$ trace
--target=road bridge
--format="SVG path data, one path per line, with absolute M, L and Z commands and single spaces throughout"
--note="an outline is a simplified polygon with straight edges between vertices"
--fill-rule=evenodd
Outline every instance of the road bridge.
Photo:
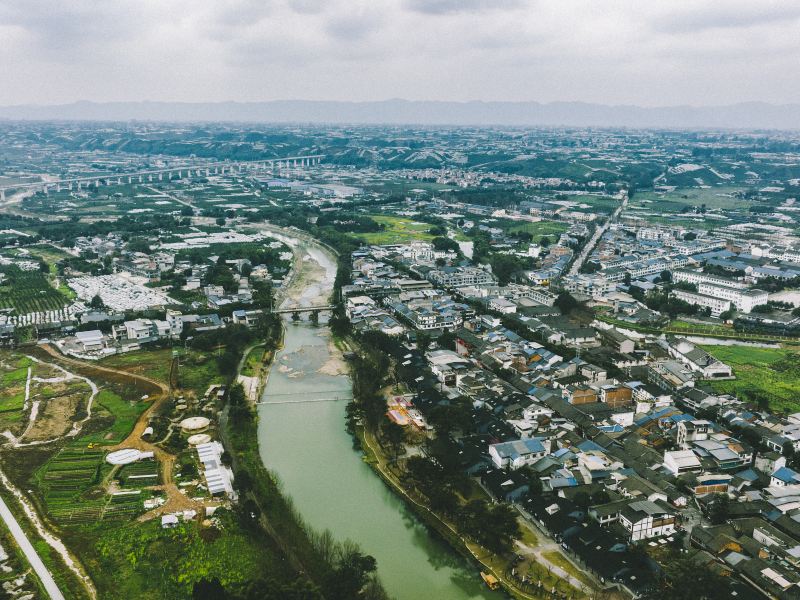
M 309 393 L 305 392 L 291 392 L 279 394 L 269 394 L 267 398 L 263 399 L 256 404 L 260 405 L 283 404 L 298 404 L 349 401 L 353 399 L 352 394 L 348 391 L 339 389 L 337 390 L 326 390 Z
M 313 312 L 324 311 L 330 311 L 334 309 L 335 305 L 318 305 L 314 306 L 298 307 L 293 307 L 274 309 L 270 312 L 274 314 L 296 314 Z
M 97 187 L 104 185 L 119 185 L 137 183 L 149 183 L 196 177 L 206 177 L 211 175 L 238 174 L 261 170 L 265 170 L 272 174 L 279 174 L 285 170 L 315 166 L 321 163 L 325 155 L 315 154 L 249 161 L 223 161 L 199 162 L 192 164 L 180 164 L 164 168 L 143 170 L 126 173 L 100 173 L 51 181 L 13 184 L 0 186 L 0 201 L 4 201 L 6 191 L 23 191 L 27 190 L 40 191 L 47 194 L 51 191 L 78 190 L 93 184 Z

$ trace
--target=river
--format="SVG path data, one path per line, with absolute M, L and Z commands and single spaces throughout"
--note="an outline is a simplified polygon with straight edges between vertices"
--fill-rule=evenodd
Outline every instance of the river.
M 337 540 L 351 539 L 377 560 L 379 576 L 389 594 L 397 600 L 427 599 L 454 600 L 477 598 L 501 598 L 501 594 L 488 591 L 482 583 L 476 569 L 421 523 L 398 497 L 393 493 L 352 448 L 352 439 L 345 429 L 345 405 L 352 392 L 349 379 L 342 371 L 338 353 L 330 345 L 326 326 L 315 327 L 306 321 L 294 323 L 287 319 L 284 348 L 277 354 L 259 408 L 259 444 L 263 462 L 283 481 L 283 491 L 292 498 L 300 514 L 316 530 L 330 529 Z M 320 293 L 330 294 L 336 263 L 326 254 L 312 247 L 304 258 L 307 264 L 310 258 L 318 264 L 297 277 L 302 289 L 294 293 L 294 302 L 307 305 L 318 300 Z M 300 402 L 296 400 L 323 400 L 318 402 Z

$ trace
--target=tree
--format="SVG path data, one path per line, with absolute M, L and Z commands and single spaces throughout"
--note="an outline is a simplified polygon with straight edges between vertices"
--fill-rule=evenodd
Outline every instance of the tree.
M 229 597 L 225 590 L 217 578 L 211 579 L 202 579 L 194 584 L 192 592 L 192 596 L 193 600 L 223 600 Z
M 232 406 L 242 406 L 245 404 L 246 396 L 242 385 L 238 383 L 230 388 L 229 397 L 229 404 Z
M 728 321 L 732 319 L 735 313 L 734 309 L 729 309 L 720 313 L 719 318 L 724 322 Z
M 98 293 L 90 300 L 90 308 L 97 310 L 102 310 L 105 306 L 104 302 Z
M 579 304 L 577 300 L 567 291 L 561 291 L 558 295 L 555 304 L 561 311 L 564 314 L 568 314 L 577 308 Z
M 543 490 L 543 486 L 539 475 L 528 466 L 520 468 L 519 472 L 526 478 L 529 489 L 528 496 L 532 498 L 539 496 Z
M 573 496 L 573 500 L 576 505 L 580 507 L 585 508 L 589 506 L 591 502 L 590 495 L 586 492 L 582 491 L 577 493 Z
M 493 274 L 497 277 L 499 285 L 506 285 L 510 282 L 512 278 L 517 272 L 530 267 L 530 261 L 522 258 L 507 254 L 493 254 L 489 260 Z
M 433 246 L 435 250 L 440 251 L 450 251 L 459 252 L 459 246 L 457 242 L 449 238 L 443 237 L 435 237 L 432 241 Z
M 508 504 L 498 504 L 490 505 L 481 499 L 475 499 L 467 503 L 460 512 L 459 516 L 464 532 L 469 536 L 489 550 L 498 554 L 503 554 L 512 549 L 514 540 L 520 536 L 520 530 L 515 511 Z
M 672 281 L 672 272 L 666 269 L 661 272 L 660 276 L 660 280 L 663 282 L 668 283 Z
M 727 494 L 719 493 L 721 494 L 715 494 L 708 506 L 708 513 L 709 519 L 713 525 L 718 525 L 726 522 L 729 514 L 729 498 Z
M 417 347 L 421 352 L 425 352 L 428 348 L 430 344 L 431 339 L 429 334 L 417 330 L 416 334 L 416 343 Z
M 127 245 L 127 249 L 131 252 L 138 252 L 148 254 L 152 251 L 148 243 L 145 239 L 136 237 L 130 240 Z
M 335 600 L 349 600 L 359 597 L 361 591 L 369 581 L 369 576 L 377 570 L 377 563 L 373 557 L 362 553 L 358 547 L 352 543 L 345 542 L 339 549 L 335 567 L 327 581 L 325 597 Z
M 786 441 L 782 446 L 782 456 L 788 459 L 791 459 L 795 453 L 795 450 L 792 441 Z
M 385 438 L 392 448 L 395 458 L 397 457 L 400 448 L 405 440 L 405 428 L 393 421 L 387 421 L 383 427 L 383 433 Z
M 731 598 L 731 593 L 727 577 L 723 577 L 702 564 L 698 563 L 690 556 L 677 555 L 664 562 L 665 584 L 645 596 L 646 600 L 721 600 Z
M 550 246 L 548 245 L 551 245 L 551 240 L 548 236 L 544 236 L 539 240 L 539 244 L 542 248 L 546 248 Z

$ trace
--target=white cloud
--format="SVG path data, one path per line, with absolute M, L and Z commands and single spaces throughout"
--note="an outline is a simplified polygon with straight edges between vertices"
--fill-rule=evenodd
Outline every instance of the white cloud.
M 794 76 L 800 57 L 800 5 L 793 1 L 695 0 L 562 0 L 558 2 L 539 0 L 118 0 L 109 3 L 90 0 L 0 0 L 0 104 L 69 102 L 80 99 L 109 100 L 251 101 L 284 98 L 371 100 L 394 97 L 446 100 L 565 100 L 652 105 L 728 103 L 751 100 L 790 102 L 800 100 L 800 80 Z

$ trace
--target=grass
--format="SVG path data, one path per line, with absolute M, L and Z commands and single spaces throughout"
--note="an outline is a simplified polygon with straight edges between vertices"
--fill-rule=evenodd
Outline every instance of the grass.
M 204 527 L 195 522 L 182 523 L 174 529 L 162 530 L 158 519 L 144 523 L 131 523 L 112 529 L 100 526 L 82 528 L 80 545 L 93 547 L 90 569 L 94 572 L 113 573 L 113 576 L 100 578 L 98 582 L 99 597 L 140 598 L 191 598 L 193 584 L 203 578 L 218 578 L 227 589 L 266 576 L 275 576 L 287 570 L 278 557 L 259 537 L 257 533 L 240 527 L 233 515 L 222 510 L 219 513 L 219 527 Z
M 62 524 L 93 522 L 103 518 L 104 511 L 111 497 L 97 487 L 102 481 L 105 474 L 110 470 L 110 466 L 103 461 L 103 451 L 96 449 L 89 449 L 77 441 L 68 445 L 46 462 L 38 471 L 35 476 L 49 516 Z M 94 489 L 96 493 L 90 493 Z
M 223 378 L 219 371 L 215 355 L 197 351 L 179 349 L 179 364 L 177 372 L 177 387 L 184 391 L 192 392 L 197 396 L 202 396 L 211 384 L 221 383 Z M 163 382 L 168 383 L 172 359 L 172 349 L 165 349 L 147 350 L 113 356 L 102 360 L 100 364 L 107 367 L 123 370 Z
M 164 382 L 168 381 L 172 357 L 172 351 L 168 349 L 157 349 L 118 354 L 102 360 L 98 363 L 102 366 L 131 372 Z
M 570 575 L 584 584 L 590 587 L 595 587 L 594 581 L 583 572 L 574 566 L 573 564 L 557 551 L 549 551 L 543 553 L 543 556 L 551 563 L 561 568 Z
M 99 418 L 113 419 L 109 426 L 98 432 L 84 436 L 82 440 L 88 443 L 100 443 L 115 444 L 123 441 L 133 428 L 138 417 L 149 405 L 146 401 L 130 400 L 124 399 L 117 394 L 109 390 L 101 390 L 95 400 L 95 410 Z
M 265 352 L 263 346 L 259 346 L 252 349 L 245 360 L 241 372 L 242 375 L 250 377 L 257 376 L 260 372 L 263 363 L 264 353 Z
M 767 401 L 771 410 L 794 412 L 800 410 L 800 352 L 786 348 L 766 348 L 735 346 L 703 346 L 703 348 L 715 357 L 733 368 L 736 380 L 713 382 L 712 386 L 717 392 L 734 394 L 757 401 Z
M 550 237 L 552 242 L 568 229 L 568 225 L 566 223 L 550 221 L 540 221 L 538 222 L 520 222 L 513 225 L 508 228 L 508 233 L 525 232 L 530 233 L 533 237 L 533 241 L 538 243 L 542 237 Z
M 685 207 L 692 209 L 705 204 L 707 209 L 738 210 L 746 210 L 753 204 L 743 199 L 733 197 L 734 192 L 743 192 L 746 188 L 734 186 L 713 186 L 707 189 L 699 188 L 680 188 L 670 192 L 663 192 L 647 191 L 637 192 L 631 202 L 632 206 L 642 206 L 648 209 L 664 213 L 679 213 Z
M 30 256 L 31 257 L 40 259 L 47 263 L 51 268 L 51 274 L 55 274 L 55 266 L 58 261 L 71 256 L 71 255 L 60 249 L 48 244 L 39 244 L 41 245 L 30 246 L 25 249 Z M 21 253 L 18 253 L 19 256 L 24 257 Z
M 521 541 L 528 546 L 533 547 L 537 546 L 539 542 L 538 538 L 531 528 L 523 523 L 521 527 Z
M 366 243 L 380 245 L 385 244 L 406 243 L 414 240 L 429 241 L 435 237 L 427 232 L 433 226 L 428 223 L 419 222 L 403 217 L 383 215 L 368 215 L 375 221 L 384 226 L 384 230 L 380 232 L 364 233 L 357 233 L 352 235 L 365 241 Z

